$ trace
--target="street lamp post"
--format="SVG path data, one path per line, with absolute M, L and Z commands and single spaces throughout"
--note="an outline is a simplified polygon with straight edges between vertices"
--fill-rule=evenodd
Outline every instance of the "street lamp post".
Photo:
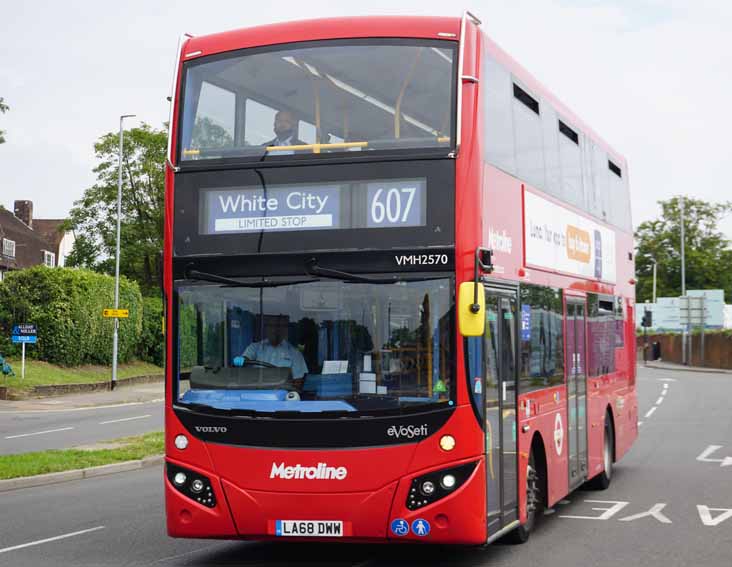
M 120 260 L 120 241 L 121 219 L 122 176 L 123 152 L 123 123 L 124 119 L 133 117 L 136 115 L 120 115 L 119 132 L 118 176 L 117 209 L 116 244 L 115 277 L 115 288 L 114 309 L 119 310 L 119 282 Z M 117 378 L 118 340 L 119 318 L 115 316 L 114 322 L 112 365 L 112 375 L 110 389 L 114 390 L 116 384 Z
M 686 297 L 685 261 L 685 220 L 684 222 L 685 203 L 683 194 L 680 198 L 680 242 L 681 264 L 681 281 L 682 297 Z M 682 364 L 689 365 L 689 358 L 687 355 L 687 343 L 689 342 L 688 331 L 688 323 L 686 323 L 682 335 Z M 689 312 L 687 308 L 687 313 Z
M 652 259 L 653 263 L 653 278 L 652 299 L 652 303 L 655 304 L 656 303 L 657 279 L 657 261 L 654 259 Z

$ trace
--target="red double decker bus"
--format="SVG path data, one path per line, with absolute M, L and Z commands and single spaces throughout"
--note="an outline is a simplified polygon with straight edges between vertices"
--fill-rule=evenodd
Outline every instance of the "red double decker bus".
M 263 539 L 306 537 L 336 541 L 482 544 L 503 536 L 525 542 L 540 512 L 583 484 L 607 488 L 614 466 L 637 437 L 634 341 L 634 262 L 626 161 L 481 32 L 479 19 L 467 13 L 461 18 L 374 17 L 285 23 L 181 40 L 173 88 L 166 184 L 164 279 L 167 312 L 166 465 L 165 491 L 168 533 L 176 537 Z

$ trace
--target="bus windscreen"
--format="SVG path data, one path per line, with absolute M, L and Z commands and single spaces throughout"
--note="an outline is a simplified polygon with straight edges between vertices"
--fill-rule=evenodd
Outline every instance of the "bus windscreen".
M 259 160 L 326 154 L 348 155 L 352 152 L 388 151 L 421 148 L 444 148 L 447 152 L 453 145 L 455 42 L 444 41 L 369 39 L 310 42 L 303 44 L 248 49 L 201 58 L 185 63 L 179 150 L 181 161 L 232 158 Z
M 344 417 L 424 409 L 428 406 L 447 407 L 454 405 L 453 354 L 453 279 L 439 276 L 431 279 L 397 280 L 392 283 L 362 283 L 333 280 L 287 282 L 271 287 L 241 285 L 181 284 L 177 289 L 177 311 L 178 403 L 216 410 L 261 414 L 271 417 L 296 414 Z

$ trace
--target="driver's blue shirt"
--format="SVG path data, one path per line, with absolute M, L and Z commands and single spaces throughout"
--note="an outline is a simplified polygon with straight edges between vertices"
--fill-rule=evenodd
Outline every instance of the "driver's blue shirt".
M 278 367 L 284 367 L 291 368 L 293 379 L 301 379 L 309 371 L 300 351 L 285 340 L 276 346 L 272 345 L 266 338 L 263 341 L 250 344 L 244 351 L 243 356 L 249 360 L 256 360 L 268 363 Z

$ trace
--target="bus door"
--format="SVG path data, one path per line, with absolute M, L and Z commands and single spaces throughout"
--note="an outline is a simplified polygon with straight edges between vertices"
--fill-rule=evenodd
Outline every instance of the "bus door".
M 517 295 L 515 290 L 486 288 L 486 319 L 483 362 L 485 381 L 485 398 L 488 532 L 490 536 L 518 520 L 518 469 L 516 423 L 517 386 L 517 350 L 518 344 Z
M 587 477 L 587 416 L 586 355 L 586 328 L 585 303 L 584 299 L 567 299 L 567 321 L 568 383 L 567 390 L 568 412 L 568 433 L 569 489 L 573 490 L 583 483 Z

